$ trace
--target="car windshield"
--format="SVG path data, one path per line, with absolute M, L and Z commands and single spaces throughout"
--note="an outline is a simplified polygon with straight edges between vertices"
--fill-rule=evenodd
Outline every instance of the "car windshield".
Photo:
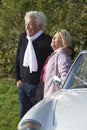
M 80 55 L 79 56 L 76 61 L 74 65 L 69 72 L 69 74 L 63 87 L 64 89 L 68 89 L 83 88 L 87 88 L 87 53 L 84 53 Z

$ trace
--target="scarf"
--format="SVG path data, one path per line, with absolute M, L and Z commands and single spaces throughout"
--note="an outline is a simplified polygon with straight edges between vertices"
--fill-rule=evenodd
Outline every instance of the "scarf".
M 38 32 L 33 36 L 32 37 L 26 36 L 28 40 L 27 48 L 26 48 L 24 56 L 23 65 L 23 66 L 28 67 L 29 65 L 30 72 L 31 74 L 34 70 L 34 72 L 37 72 L 38 68 L 38 64 L 35 52 L 33 47 L 32 42 L 33 41 L 39 37 L 43 32 L 43 30 L 41 30 Z

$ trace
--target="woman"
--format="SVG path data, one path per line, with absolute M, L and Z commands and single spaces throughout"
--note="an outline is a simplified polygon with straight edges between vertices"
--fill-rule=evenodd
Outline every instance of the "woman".
M 67 54 L 65 54 L 62 50 L 63 48 L 67 48 L 70 47 L 70 49 L 72 45 L 70 33 L 67 30 L 63 29 L 61 30 L 59 30 L 54 36 L 51 43 L 51 46 L 54 52 L 48 57 L 47 62 L 44 67 L 45 71 L 44 75 L 42 75 L 42 79 L 44 80 L 44 98 L 51 96 L 53 92 L 54 93 L 56 91 L 58 91 L 58 87 L 56 86 L 54 86 L 53 81 L 53 76 L 55 75 L 59 77 L 61 79 L 62 83 L 63 84 L 66 78 L 67 74 L 72 62 L 71 61 L 71 56 Z

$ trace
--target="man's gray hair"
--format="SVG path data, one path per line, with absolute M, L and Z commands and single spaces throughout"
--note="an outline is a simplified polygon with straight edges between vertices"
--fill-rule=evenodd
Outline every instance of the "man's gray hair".
M 35 11 L 28 11 L 30 12 L 26 12 L 25 18 L 24 16 L 25 21 L 29 18 L 34 18 L 37 25 L 40 25 L 43 30 L 44 30 L 46 22 L 46 18 L 43 12 Z

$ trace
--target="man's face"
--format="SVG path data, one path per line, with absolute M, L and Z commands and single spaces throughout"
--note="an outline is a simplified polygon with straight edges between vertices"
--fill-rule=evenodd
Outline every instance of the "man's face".
M 34 18 L 28 18 L 25 22 L 25 30 L 28 36 L 30 36 L 30 37 L 36 34 L 40 29 L 40 28 L 35 22 Z

